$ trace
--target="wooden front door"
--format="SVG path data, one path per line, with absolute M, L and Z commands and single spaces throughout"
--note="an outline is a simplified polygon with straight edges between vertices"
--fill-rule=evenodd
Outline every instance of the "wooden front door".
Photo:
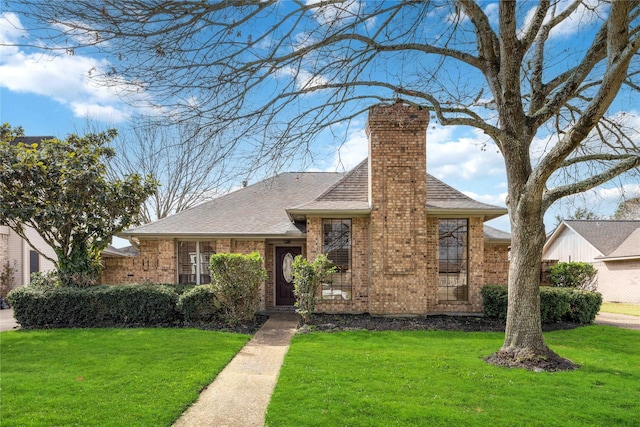
M 276 247 L 275 264 L 275 279 L 276 301 L 276 306 L 293 306 L 295 302 L 292 263 L 297 255 L 301 255 L 302 249 L 301 247 Z

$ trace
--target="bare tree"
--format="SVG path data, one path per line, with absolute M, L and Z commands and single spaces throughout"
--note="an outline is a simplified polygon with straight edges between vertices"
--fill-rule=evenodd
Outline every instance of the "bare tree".
M 227 168 L 233 156 L 217 136 L 192 120 L 185 123 L 169 125 L 156 122 L 148 118 L 140 118 L 129 129 L 122 132 L 113 144 L 117 154 L 110 162 L 110 173 L 116 177 L 126 176 L 132 173 L 154 176 L 160 184 L 155 193 L 146 201 L 141 213 L 141 222 L 146 223 L 162 218 L 189 208 L 220 195 L 231 184 L 229 180 L 235 177 Z
M 635 197 L 633 198 L 627 199 L 619 203 L 617 208 L 613 216 L 613 219 L 620 220 L 640 220 L 640 197 Z
M 401 101 L 430 109 L 441 124 L 477 127 L 491 138 L 504 157 L 508 182 L 508 205 L 512 229 L 512 243 L 507 324 L 504 346 L 488 360 L 493 363 L 520 366 L 528 364 L 553 369 L 572 366 L 548 348 L 541 332 L 538 285 L 542 248 L 545 241 L 544 214 L 557 199 L 590 189 L 639 167 L 638 130 L 628 125 L 630 116 L 613 104 L 615 100 L 637 100 L 640 38 L 640 6 L 638 0 L 588 1 L 578 0 L 500 1 L 493 4 L 468 0 L 443 1 L 363 2 L 358 0 L 256 1 L 241 0 L 167 2 L 163 1 L 17 0 L 8 3 L 25 18 L 26 25 L 47 24 L 59 32 L 47 32 L 47 47 L 70 55 L 84 48 L 109 56 L 111 65 L 92 74 L 104 84 L 116 85 L 138 104 L 159 104 L 171 119 L 195 117 L 239 141 L 255 141 L 255 164 L 278 164 L 290 155 L 303 153 L 316 136 L 338 124 L 362 115 L 372 103 Z

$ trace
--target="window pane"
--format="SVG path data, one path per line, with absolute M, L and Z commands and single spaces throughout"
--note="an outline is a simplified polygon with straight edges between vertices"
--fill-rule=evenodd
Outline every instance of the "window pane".
M 215 254 L 214 246 L 214 242 L 199 242 L 200 248 L 200 258 L 201 262 L 200 267 L 200 284 L 206 284 L 211 282 L 210 272 L 209 267 L 211 254 Z
M 337 271 L 331 275 L 329 282 L 322 285 L 322 295 L 323 299 L 343 299 L 350 300 L 352 296 L 351 271 L 351 219 L 323 219 L 323 252 L 336 267 Z
M 30 250 L 30 274 L 41 271 L 40 270 L 40 260 L 38 252 L 34 250 Z
M 441 219 L 439 222 L 439 300 L 444 301 L 468 301 L 468 219 Z
M 196 242 L 178 242 L 178 280 L 180 284 L 196 284 Z

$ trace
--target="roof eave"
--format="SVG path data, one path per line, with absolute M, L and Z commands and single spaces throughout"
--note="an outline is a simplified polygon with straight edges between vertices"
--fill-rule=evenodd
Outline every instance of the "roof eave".
M 447 218 L 479 216 L 483 216 L 485 221 L 491 220 L 507 214 L 508 212 L 507 208 L 501 209 L 452 209 L 427 207 L 427 216 L 435 216 L 443 218 Z
M 640 260 L 640 253 L 639 255 L 617 256 L 605 256 L 595 257 L 594 260 L 603 261 L 621 261 L 636 260 Z
M 498 239 L 486 238 L 485 237 L 484 242 L 489 244 L 493 244 L 510 245 L 511 243 L 511 239 Z
M 306 234 L 302 232 L 291 231 L 283 233 L 206 233 L 202 232 L 196 233 L 128 233 L 124 232 L 117 234 L 117 237 L 126 238 L 132 238 L 154 240 L 181 240 L 179 239 L 188 240 L 219 239 L 257 240 L 284 239 L 305 238 Z
M 286 211 L 292 221 L 298 221 L 303 220 L 308 216 L 320 216 L 328 218 L 360 217 L 371 215 L 371 208 L 361 209 L 298 209 L 294 208 Z

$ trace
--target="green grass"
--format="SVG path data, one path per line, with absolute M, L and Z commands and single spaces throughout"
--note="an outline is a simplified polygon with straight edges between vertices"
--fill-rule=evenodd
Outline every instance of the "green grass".
M 0 333 L 0 423 L 3 427 L 16 426 L 170 426 L 198 396 L 199 390 L 210 382 L 250 338 L 245 335 L 187 329 L 66 329 L 39 331 L 13 331 Z
M 423 332 L 379 332 L 315 333 L 296 336 L 287 356 L 267 413 L 267 425 L 274 426 L 634 426 L 640 425 L 640 332 L 596 325 L 565 331 L 558 331 L 545 334 L 545 339 L 554 350 L 583 366 L 577 371 L 552 373 L 500 368 L 486 364 L 482 359 L 501 347 L 504 335 L 500 333 L 474 333 L 431 331 Z
M 618 303 L 604 302 L 601 307 L 600 312 L 606 312 L 611 313 L 631 315 L 636 316 L 640 316 L 640 304 Z

